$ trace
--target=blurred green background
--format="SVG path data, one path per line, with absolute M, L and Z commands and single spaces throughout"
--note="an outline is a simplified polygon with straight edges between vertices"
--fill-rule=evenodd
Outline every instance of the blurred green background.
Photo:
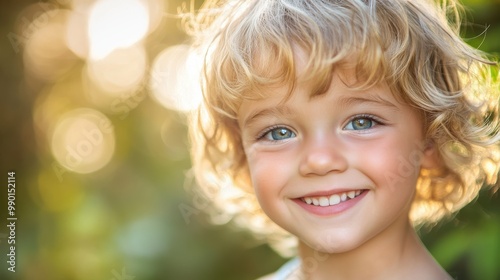
M 206 201 L 187 192 L 190 163 L 187 146 L 185 111 L 195 105 L 194 98 L 182 99 L 177 96 L 197 91 L 189 86 L 194 83 L 195 67 L 182 68 L 182 61 L 196 61 L 196 57 L 187 55 L 186 38 L 174 16 L 184 0 L 62 0 L 42 1 L 18 0 L 2 2 L 0 10 L 1 104 L 1 174 L 4 186 L 0 192 L 1 207 L 0 246 L 0 279 L 99 279 L 114 280 L 181 279 L 253 279 L 273 271 L 286 261 L 264 244 L 257 242 L 246 232 L 235 230 L 229 224 L 211 225 L 203 211 Z M 457 279 L 500 280 L 500 199 L 498 194 L 487 190 L 473 203 L 461 211 L 453 220 L 421 232 L 425 244 L 441 264 Z M 498 55 L 500 50 L 500 1 L 470 0 L 464 2 L 469 9 L 468 18 L 475 23 L 464 27 L 464 36 L 471 45 Z M 8 271 L 7 185 L 8 171 L 15 171 L 16 185 L 16 273 Z M 202 1 L 194 1 L 197 8 Z

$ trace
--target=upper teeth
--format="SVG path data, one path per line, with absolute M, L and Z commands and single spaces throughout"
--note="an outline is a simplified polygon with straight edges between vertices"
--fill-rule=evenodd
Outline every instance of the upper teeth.
M 312 204 L 316 206 L 329 206 L 338 204 L 345 201 L 349 199 L 355 198 L 356 196 L 360 195 L 361 191 L 362 190 L 358 190 L 354 191 L 355 190 L 347 192 L 342 193 L 334 194 L 330 196 L 305 197 L 303 199 L 306 203 L 310 205 Z

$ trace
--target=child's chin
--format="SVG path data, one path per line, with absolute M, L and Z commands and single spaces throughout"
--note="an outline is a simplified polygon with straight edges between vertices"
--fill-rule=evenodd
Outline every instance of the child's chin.
M 324 237 L 318 235 L 307 240 L 301 240 L 302 245 L 307 247 L 321 254 L 339 254 L 348 252 L 355 249 L 360 246 L 361 242 L 356 241 L 352 238 L 335 238 L 331 236 L 322 236 Z

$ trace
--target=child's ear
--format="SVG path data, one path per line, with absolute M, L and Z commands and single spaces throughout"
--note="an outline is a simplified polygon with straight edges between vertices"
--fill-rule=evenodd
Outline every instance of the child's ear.
M 437 148 L 434 141 L 430 140 L 426 140 L 424 148 L 421 163 L 421 167 L 425 169 L 435 169 L 443 167 L 443 163 Z

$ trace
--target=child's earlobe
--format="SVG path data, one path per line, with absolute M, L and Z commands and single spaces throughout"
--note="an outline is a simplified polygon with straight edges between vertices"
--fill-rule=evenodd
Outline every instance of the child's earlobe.
M 434 141 L 428 139 L 425 143 L 424 150 L 423 148 L 422 154 L 421 167 L 427 169 L 435 169 L 443 167 L 443 163 L 438 151 L 437 146 L 436 146 Z

